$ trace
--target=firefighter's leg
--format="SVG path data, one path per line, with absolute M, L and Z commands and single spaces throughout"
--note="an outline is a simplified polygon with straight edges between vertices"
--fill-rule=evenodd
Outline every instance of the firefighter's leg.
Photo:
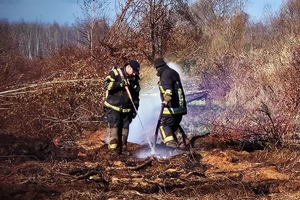
M 186 136 L 184 131 L 180 125 L 182 119 L 182 115 L 175 115 L 174 118 L 174 126 L 172 126 L 172 130 L 173 130 L 175 136 L 175 140 L 177 141 L 179 147 L 183 148 L 186 147 Z
M 127 147 L 127 143 L 129 131 L 129 126 L 132 121 L 132 113 L 123 113 L 122 120 L 123 118 L 122 125 L 123 125 L 122 132 L 122 150 L 123 154 L 130 155 L 131 155 L 131 154 Z
M 174 138 L 173 132 L 171 127 L 174 123 L 174 121 L 173 117 L 169 116 L 163 116 L 162 118 L 162 122 L 160 127 L 160 131 L 163 142 L 166 146 L 175 147 L 177 147 L 177 143 L 175 139 Z
M 118 128 L 116 127 L 111 127 L 113 128 L 109 128 L 109 141 L 108 148 L 112 150 L 116 150 L 118 145 Z
M 182 140 L 182 136 L 179 129 L 175 129 L 177 130 L 174 132 L 175 137 L 174 138 L 177 142 L 179 147 L 182 143 L 184 141 Z
M 122 128 L 122 147 L 124 150 L 127 146 L 127 142 L 129 130 L 129 128 Z
M 187 143 L 186 142 L 187 138 L 185 133 L 181 126 L 179 124 L 179 126 L 175 133 L 176 133 L 176 136 L 178 141 L 178 145 L 180 148 L 184 148 L 187 147 Z
M 129 130 L 129 128 L 123 128 L 122 131 L 122 152 L 121 150 L 122 154 L 129 155 L 131 155 L 131 153 L 128 148 L 127 146 L 127 142 Z
M 114 110 L 110 109 L 107 113 L 107 118 L 109 126 L 109 141 L 108 148 L 114 150 L 116 150 L 118 146 L 119 139 L 118 132 L 119 134 L 120 120 L 120 113 Z

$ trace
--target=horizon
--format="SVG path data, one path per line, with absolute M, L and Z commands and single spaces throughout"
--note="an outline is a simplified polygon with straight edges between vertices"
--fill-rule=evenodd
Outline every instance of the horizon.
M 30 22 L 53 23 L 55 22 L 59 24 L 74 24 L 78 18 L 81 19 L 82 15 L 82 11 L 79 5 L 76 0 L 0 0 L 0 19 L 4 20 L 8 20 L 10 22 L 23 22 L 21 21 Z M 259 21 L 263 19 L 266 14 L 276 14 L 279 10 L 284 0 L 266 0 L 262 1 L 252 0 L 245 9 L 245 12 L 249 14 L 251 18 L 249 19 L 252 21 Z M 106 12 L 111 14 L 116 11 L 109 6 L 103 14 L 104 16 L 108 16 Z M 31 9 L 25 9 L 29 7 Z

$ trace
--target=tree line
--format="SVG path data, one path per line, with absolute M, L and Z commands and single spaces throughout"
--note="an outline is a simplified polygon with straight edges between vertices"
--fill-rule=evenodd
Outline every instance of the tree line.
M 295 0 L 285 1 L 278 14 L 269 14 L 263 21 L 255 22 L 250 21 L 250 16 L 244 11 L 250 1 L 244 0 L 198 0 L 190 4 L 185 0 L 172 1 L 168 0 L 148 0 L 144 1 L 138 0 L 125 0 L 114 22 L 110 22 L 107 17 L 101 14 L 106 5 L 103 1 L 95 0 L 83 0 L 81 6 L 84 17 L 71 25 L 60 25 L 55 22 L 51 24 L 28 22 L 23 21 L 10 23 L 2 18 L 0 22 L 0 29 L 2 37 L 1 52 L 10 52 L 11 48 L 20 52 L 25 58 L 30 59 L 56 54 L 62 47 L 69 46 L 83 47 L 93 52 L 102 47 L 114 53 L 119 46 L 123 46 L 129 43 L 146 58 L 151 61 L 157 55 L 164 55 L 169 54 L 174 57 L 187 60 L 194 59 L 196 54 L 200 55 L 205 62 L 212 55 L 222 55 L 226 53 L 231 53 L 266 47 L 277 44 L 285 39 L 297 36 L 299 32 L 299 2 Z

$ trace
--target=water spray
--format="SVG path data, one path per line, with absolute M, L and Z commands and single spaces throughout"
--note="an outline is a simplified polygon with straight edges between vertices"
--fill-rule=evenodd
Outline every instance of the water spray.
M 153 145 L 153 150 L 154 154 L 153 155 L 155 154 L 156 144 L 156 142 L 157 140 L 159 127 L 161 123 L 161 120 L 163 112 L 165 105 L 163 102 L 161 105 L 161 108 L 157 124 L 155 132 L 154 143 L 153 142 L 154 147 Z
M 129 98 L 133 106 L 138 118 L 143 131 L 144 132 L 145 130 L 140 117 L 138 113 L 138 111 L 134 103 L 130 92 L 128 86 L 125 86 L 126 91 Z M 155 142 L 153 145 L 150 141 L 147 135 L 147 139 L 149 146 L 151 150 L 151 154 L 152 156 L 155 155 Z M 156 141 L 157 140 L 153 141 L 156 142 Z

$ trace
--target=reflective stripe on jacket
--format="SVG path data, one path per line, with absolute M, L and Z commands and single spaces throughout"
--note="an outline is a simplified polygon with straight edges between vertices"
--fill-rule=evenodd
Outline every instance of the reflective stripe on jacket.
M 110 104 L 106 101 L 104 102 L 104 106 L 106 106 L 108 108 L 110 108 L 119 112 L 127 113 L 132 111 L 134 110 L 130 108 L 126 109 L 121 108 L 116 106 L 114 106 Z

